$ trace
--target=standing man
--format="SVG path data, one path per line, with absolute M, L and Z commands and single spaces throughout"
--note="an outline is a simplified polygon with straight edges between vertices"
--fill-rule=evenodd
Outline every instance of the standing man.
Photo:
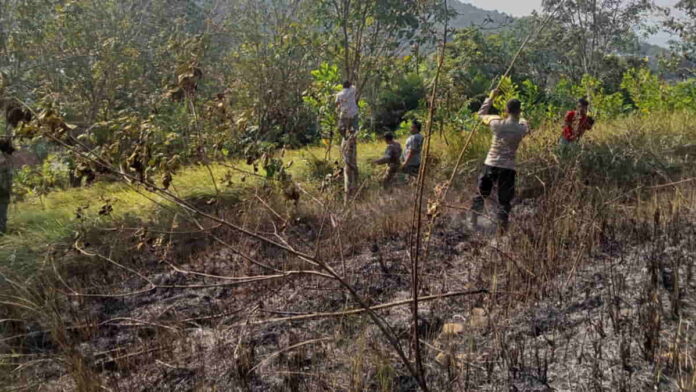
M 583 136 L 585 132 L 591 129 L 594 124 L 594 119 L 588 115 L 589 102 L 584 98 L 580 98 L 577 102 L 576 110 L 568 111 L 565 117 L 565 121 L 562 135 L 560 141 L 560 146 L 568 146 L 578 141 Z
M 358 116 L 357 91 L 350 81 L 343 82 L 343 89 L 336 96 L 336 101 L 339 117 L 339 132 L 342 138 L 341 149 L 344 165 L 344 176 L 345 202 L 347 203 L 352 195 L 356 191 L 358 179 L 357 152 L 357 143 L 356 138 L 359 127 Z
M 394 140 L 394 135 L 388 132 L 384 135 L 384 139 L 387 145 L 384 155 L 380 158 L 374 161 L 373 164 L 378 165 L 387 165 L 388 167 L 382 180 L 382 184 L 385 189 L 390 188 L 396 175 L 401 167 L 400 158 L 402 154 L 402 149 L 400 144 Z
M 13 178 L 11 155 L 14 150 L 12 144 L 12 140 L 10 136 L 6 136 L 5 138 L 0 139 L 0 233 L 5 233 L 7 229 L 8 215 L 12 191 L 12 176 Z M 8 126 L 7 134 L 11 136 L 11 131 Z
M 421 133 L 421 124 L 415 119 L 410 130 L 411 135 L 406 142 L 406 146 L 403 157 L 403 163 L 402 170 L 406 173 L 412 176 L 418 176 L 421 162 L 421 154 L 424 138 Z
M 478 183 L 478 195 L 474 198 L 472 206 L 472 225 L 476 227 L 478 215 L 483 211 L 486 198 L 490 196 L 493 186 L 497 185 L 498 191 L 499 210 L 497 217 L 499 227 L 503 230 L 507 229 L 512 200 L 515 194 L 516 167 L 515 163 L 517 150 L 522 140 L 530 131 L 526 120 L 521 119 L 521 102 L 517 99 L 512 99 L 506 104 L 507 117 L 503 118 L 495 115 L 488 115 L 494 98 L 499 91 L 493 90 L 490 95 L 484 102 L 478 114 L 483 123 L 489 126 L 493 133 L 491 146 L 488 153 L 483 170 Z

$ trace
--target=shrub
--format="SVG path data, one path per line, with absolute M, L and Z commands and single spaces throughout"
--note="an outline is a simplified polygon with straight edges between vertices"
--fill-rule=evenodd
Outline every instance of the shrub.
M 13 191 L 14 197 L 20 200 L 28 196 L 36 196 L 41 197 L 55 188 L 65 188 L 69 185 L 70 169 L 67 159 L 62 154 L 49 154 L 45 160 L 40 165 L 32 166 L 25 166 L 15 172 L 14 178 Z
M 375 130 L 380 133 L 396 130 L 404 119 L 404 116 L 407 112 L 418 108 L 421 101 L 425 96 L 425 89 L 422 78 L 416 74 L 409 74 L 395 81 L 394 85 L 389 88 L 385 88 L 381 93 L 378 99 L 378 104 L 374 111 L 375 121 Z
M 327 176 L 333 174 L 336 168 L 336 167 L 332 161 L 319 158 L 307 151 L 307 154 L 303 156 L 305 163 L 305 169 L 303 174 L 307 179 L 311 180 L 320 181 L 324 180 Z

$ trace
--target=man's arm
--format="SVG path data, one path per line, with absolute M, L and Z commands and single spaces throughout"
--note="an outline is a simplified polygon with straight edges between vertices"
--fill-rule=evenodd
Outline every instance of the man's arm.
M 413 146 L 414 142 L 414 136 L 411 136 L 407 139 L 406 144 L 406 154 L 402 166 L 405 166 L 404 167 L 408 165 L 413 156 L 414 150 Z
M 393 153 L 391 147 L 392 146 L 388 146 L 385 151 L 383 156 L 380 158 L 373 161 L 373 164 L 379 165 L 386 164 L 392 161 L 392 157 Z
M 490 95 L 484 101 L 478 113 L 479 119 L 486 125 L 490 125 L 492 121 L 501 119 L 496 115 L 489 115 L 489 112 L 493 104 L 493 100 L 499 91 L 497 89 L 492 91 L 491 91 Z
M 413 150 L 411 149 L 409 149 L 405 158 L 404 163 L 403 161 L 403 166 L 408 166 L 409 163 L 413 156 Z
M 594 120 L 591 116 L 587 116 L 585 123 L 582 125 L 578 131 L 578 137 L 583 137 L 586 132 L 591 130 L 592 129 L 594 124 Z

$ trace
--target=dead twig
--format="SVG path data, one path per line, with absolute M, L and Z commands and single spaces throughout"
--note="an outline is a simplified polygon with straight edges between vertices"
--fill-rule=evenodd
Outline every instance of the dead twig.
M 315 313 L 297 316 L 260 320 L 248 323 L 252 325 L 260 325 L 274 323 L 300 321 L 356 315 L 371 311 L 381 310 L 410 304 L 414 301 L 412 298 L 404 300 L 368 307 L 370 309 L 360 308 L 337 312 L 333 312 Z M 419 302 L 462 296 L 481 294 L 486 294 L 490 291 L 486 289 L 452 292 L 442 294 L 419 297 Z M 233 327 L 239 327 L 247 324 L 247 323 L 233 325 Z
M 283 353 L 294 350 L 295 349 L 304 346 L 321 342 L 328 341 L 333 341 L 335 338 L 321 338 L 310 340 L 293 345 L 281 350 L 279 350 L 271 354 L 262 360 L 250 369 L 246 374 L 249 374 L 258 368 L 272 359 Z

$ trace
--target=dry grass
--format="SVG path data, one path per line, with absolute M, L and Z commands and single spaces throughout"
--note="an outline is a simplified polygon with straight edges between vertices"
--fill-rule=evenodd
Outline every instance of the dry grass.
M 359 315 L 288 322 L 272 321 L 280 318 L 361 307 L 336 280 L 321 276 L 311 259 L 291 255 L 282 246 L 326 262 L 370 305 L 407 299 L 409 287 L 408 238 L 414 189 L 406 184 L 385 195 L 364 165 L 367 181 L 359 197 L 346 209 L 336 196 L 337 184 L 323 189 L 318 181 L 302 181 L 303 197 L 297 207 L 272 186 L 250 187 L 238 195 L 236 203 L 207 203 L 208 197 L 192 199 L 198 208 L 281 245 L 276 246 L 195 214 L 163 209 L 153 221 L 115 218 L 107 228 L 83 227 L 76 247 L 62 246 L 50 255 L 44 271 L 28 282 L 16 283 L 2 294 L 3 339 L 0 346 L 6 382 L 15 386 L 43 384 L 44 390 L 236 390 L 413 390 L 417 386 L 373 322 Z M 694 177 L 690 146 L 696 145 L 693 117 L 676 115 L 659 119 L 626 119 L 596 130 L 581 149 L 564 155 L 555 152 L 555 129 L 545 128 L 521 152 L 521 190 L 529 196 L 516 205 L 510 232 L 503 238 L 470 231 L 457 210 L 447 210 L 433 233 L 432 251 L 422 268 L 423 295 L 472 288 L 488 288 L 491 294 L 429 301 L 420 305 L 427 377 L 431 390 L 608 390 L 648 390 L 691 391 L 694 387 L 692 323 L 696 302 L 692 272 L 696 250 L 696 188 L 692 182 L 670 183 Z M 404 306 L 378 312 L 408 352 L 410 315 Z M 453 204 L 465 206 L 479 159 L 472 156 L 463 169 Z M 463 323 L 463 331 L 453 336 L 439 335 L 444 322 Z M 442 144 L 436 145 L 443 173 L 453 154 Z M 485 136 L 475 141 L 478 150 L 485 148 Z M 439 177 L 425 187 L 432 190 Z

